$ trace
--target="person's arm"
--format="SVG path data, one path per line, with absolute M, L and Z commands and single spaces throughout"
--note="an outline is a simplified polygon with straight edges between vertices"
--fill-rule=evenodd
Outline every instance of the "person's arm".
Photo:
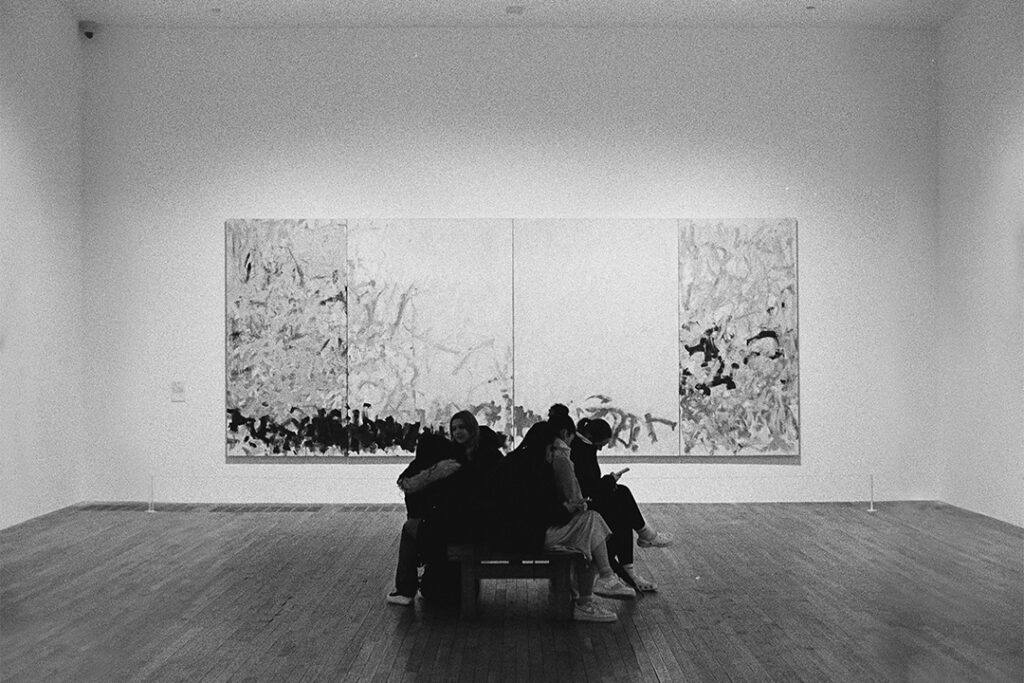
M 583 497 L 573 469 L 572 463 L 567 453 L 556 452 L 552 460 L 552 465 L 556 486 L 565 508 L 571 512 L 586 510 L 586 503 Z
M 574 471 L 582 491 L 586 495 L 592 497 L 598 497 L 603 491 L 603 484 L 599 468 L 594 455 L 586 453 L 576 453 L 574 456 Z
M 446 459 L 440 461 L 416 474 L 407 476 L 400 476 L 397 482 L 400 489 L 407 494 L 419 492 L 434 483 L 444 479 L 458 471 L 461 465 L 453 459 Z
M 617 481 L 620 475 L 616 476 L 616 473 L 601 476 L 597 488 L 597 496 L 604 498 L 610 496 L 617 484 Z
M 595 499 L 604 498 L 610 495 L 616 484 L 617 478 L 610 474 L 602 477 L 600 467 L 597 461 L 596 451 L 591 447 L 584 445 L 577 447 L 574 441 L 572 456 L 575 473 L 583 494 Z

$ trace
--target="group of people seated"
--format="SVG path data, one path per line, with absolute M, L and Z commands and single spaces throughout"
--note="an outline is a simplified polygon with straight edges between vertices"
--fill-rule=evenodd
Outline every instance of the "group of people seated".
M 502 456 L 499 437 L 491 428 L 479 426 L 473 414 L 465 410 L 451 416 L 449 438 L 434 433 L 421 437 L 414 459 L 397 480 L 405 495 L 408 517 L 402 528 L 394 590 L 386 597 L 389 604 L 412 605 L 418 590 L 426 599 L 451 599 L 458 595 L 459 580 L 457 566 L 447 562 L 446 545 L 452 542 L 487 544 L 493 548 L 510 551 L 573 550 L 585 558 L 574 567 L 574 619 L 581 621 L 615 622 L 616 613 L 593 596 L 627 599 L 658 587 L 636 571 L 634 560 L 634 533 L 639 547 L 663 547 L 673 542 L 670 534 L 656 531 L 647 524 L 629 488 L 617 482 L 628 468 L 602 476 L 596 455 L 612 440 L 611 426 L 603 419 L 573 421 L 566 406 L 556 403 L 548 412 L 548 419 L 532 425 L 517 448 Z

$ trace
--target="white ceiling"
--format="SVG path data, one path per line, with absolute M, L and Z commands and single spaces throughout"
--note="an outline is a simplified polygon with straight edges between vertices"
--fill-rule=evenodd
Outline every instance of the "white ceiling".
M 705 27 L 776 26 L 935 28 L 951 17 L 964 0 L 61 0 L 79 20 L 122 26 L 237 27 L 285 26 L 380 27 L 440 26 L 457 27 L 572 26 L 701 26 Z

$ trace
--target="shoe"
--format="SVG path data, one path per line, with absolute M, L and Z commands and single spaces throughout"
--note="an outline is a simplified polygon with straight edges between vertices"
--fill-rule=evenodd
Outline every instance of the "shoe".
M 609 623 L 617 621 L 617 616 L 615 612 L 598 604 L 596 600 L 591 600 L 583 604 L 575 603 L 573 610 L 573 621 L 579 621 Z
M 644 592 L 657 592 L 657 585 L 653 582 L 639 575 L 635 574 L 630 577 L 633 584 L 637 592 L 643 593 Z
M 644 548 L 651 547 L 665 547 L 671 545 L 673 542 L 673 537 L 671 533 L 656 532 L 654 536 L 648 539 L 641 537 L 637 539 L 637 545 Z
M 414 604 L 414 596 L 402 595 L 396 591 L 387 595 L 386 599 L 387 603 L 402 606 L 409 606 Z
M 604 597 L 619 598 L 636 598 L 636 591 L 624 583 L 618 576 L 612 574 L 606 577 L 598 577 L 594 582 L 593 592 Z

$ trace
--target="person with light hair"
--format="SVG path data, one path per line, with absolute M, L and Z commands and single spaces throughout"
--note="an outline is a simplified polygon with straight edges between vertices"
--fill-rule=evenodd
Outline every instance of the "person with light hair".
M 447 560 L 445 548 L 449 541 L 477 542 L 483 539 L 485 521 L 488 517 L 488 497 L 493 486 L 492 479 L 502 458 L 500 437 L 487 426 L 480 427 L 473 413 L 461 411 L 453 415 L 449 423 L 450 439 L 438 434 L 424 433 L 418 441 L 415 459 L 399 476 L 397 483 L 405 496 L 407 519 L 401 531 L 394 589 L 386 598 L 387 603 L 404 606 L 413 605 L 418 590 L 427 599 L 455 600 L 458 594 L 458 576 Z M 422 578 L 418 574 L 419 565 L 425 566 Z

